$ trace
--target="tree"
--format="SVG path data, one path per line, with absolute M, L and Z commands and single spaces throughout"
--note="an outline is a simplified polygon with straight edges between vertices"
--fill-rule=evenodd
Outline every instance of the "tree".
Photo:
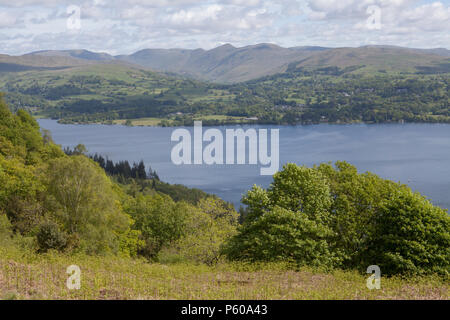
M 100 167 L 84 156 L 74 156 L 54 160 L 50 162 L 43 178 L 47 189 L 46 207 L 53 214 L 53 218 L 60 222 L 64 231 L 71 235 L 76 234 L 80 239 L 80 249 L 89 253 L 112 252 L 117 253 L 119 249 L 119 235 L 127 233 L 132 222 L 131 218 L 122 212 L 118 195 L 113 184 L 107 177 Z
M 187 220 L 185 233 L 173 246 L 172 250 L 175 249 L 176 253 L 185 260 L 197 263 L 204 263 L 210 265 L 217 263 L 222 255 L 222 251 L 225 241 L 236 234 L 238 215 L 232 206 L 225 203 L 223 201 L 212 198 L 199 200 L 197 207 L 191 206 Z
M 14 231 L 23 234 L 28 234 L 33 228 L 39 224 L 44 214 L 44 209 L 41 202 L 45 187 L 37 176 L 33 167 L 27 166 L 17 159 L 13 159 L 7 160 L 0 154 L 0 211 L 4 212 L 12 223 Z
M 332 234 L 331 230 L 324 225 L 309 219 L 305 213 L 299 212 L 295 212 L 276 206 L 252 223 L 246 224 L 239 229 L 239 234 L 232 238 L 225 249 L 225 252 L 231 260 L 260 261 L 265 261 L 274 262 L 285 261 L 296 264 L 300 266 L 309 266 L 333 268 L 339 261 L 339 257 L 332 252 L 327 240 Z
M 137 168 L 137 174 L 136 174 L 138 179 L 146 179 L 147 177 L 146 169 L 143 161 L 141 160 L 138 165 Z
M 293 164 L 288 164 L 274 176 L 274 181 L 267 190 L 255 186 L 242 200 L 247 206 L 245 219 L 237 234 L 228 241 L 225 251 L 229 258 L 235 260 L 264 261 L 287 261 L 302 265 L 349 268 L 364 271 L 371 265 L 379 265 L 385 275 L 440 273 L 448 276 L 450 268 L 450 218 L 446 211 L 433 205 L 426 199 L 406 186 L 382 179 L 371 173 L 359 174 L 355 167 L 343 162 L 338 162 L 335 166 L 324 164 L 313 168 L 299 167 Z
M 367 244 L 367 249 L 363 255 L 362 265 L 375 264 L 379 265 L 383 273 L 387 275 L 398 274 L 414 274 L 437 273 L 450 277 L 450 219 L 446 211 L 433 205 L 425 198 L 419 194 L 406 189 L 399 189 L 392 193 L 389 199 L 385 199 L 377 211 L 376 221 L 373 232 Z
M 298 166 L 294 164 L 288 164 L 283 167 L 283 170 L 274 175 L 274 180 L 267 191 L 255 186 L 243 199 L 243 203 L 248 205 L 246 218 L 243 225 L 236 236 L 232 238 L 226 247 L 225 252 L 230 259 L 254 261 L 287 261 L 301 265 L 308 265 L 326 267 L 334 267 L 340 262 L 339 251 L 332 252 L 333 245 L 332 241 L 334 233 L 329 226 L 330 216 L 329 210 L 332 203 L 329 186 L 325 177 L 317 170 Z
M 138 252 L 149 259 L 155 259 L 162 248 L 173 243 L 182 237 L 186 230 L 187 217 L 191 208 L 189 205 L 183 202 L 175 203 L 169 196 L 161 195 L 145 196 L 141 194 L 134 198 L 129 198 L 124 204 L 124 209 L 134 220 L 134 229 L 141 231 L 141 239 L 145 242 L 145 246 Z
M 328 180 L 330 196 L 333 200 L 330 209 L 331 214 L 330 226 L 335 232 L 336 236 L 334 240 L 337 246 L 343 253 L 343 267 L 352 267 L 359 266 L 363 271 L 367 267 L 362 261 L 362 255 L 368 247 L 367 241 L 375 231 L 374 227 L 376 223 L 378 209 L 384 201 L 390 198 L 390 195 L 397 190 L 408 189 L 406 186 L 402 186 L 389 180 L 385 180 L 371 173 L 358 174 L 357 168 L 345 162 L 337 162 L 334 167 L 329 164 L 322 164 L 315 168 Z

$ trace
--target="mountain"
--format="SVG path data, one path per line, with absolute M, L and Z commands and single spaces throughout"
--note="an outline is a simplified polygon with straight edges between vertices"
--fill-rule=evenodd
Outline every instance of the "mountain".
M 57 55 L 51 56 L 43 56 L 31 54 L 25 54 L 27 55 L 18 56 L 0 55 L 0 73 L 11 72 L 18 72 L 30 70 L 41 70 L 60 69 L 87 65 L 89 62 L 83 59 L 78 59 L 70 57 Z
M 325 48 L 311 47 L 284 48 L 271 44 L 260 44 L 238 48 L 226 43 L 225 45 L 207 51 L 202 49 L 193 50 L 175 49 L 147 49 L 140 51 L 128 56 L 116 56 L 117 59 L 133 63 L 160 71 L 172 72 L 192 76 L 204 80 L 226 83 L 239 82 L 245 81 L 285 71 L 287 64 L 309 56 L 319 51 L 328 50 Z
M 77 58 L 78 59 L 98 61 L 107 61 L 114 60 L 114 57 L 106 53 L 98 53 L 86 50 L 45 50 L 41 51 L 31 52 L 29 55 L 52 57 L 56 56 L 63 57 Z
M 107 64 L 130 65 L 127 63 L 116 59 L 112 56 L 105 53 L 97 53 L 84 50 L 64 50 L 60 51 L 56 50 L 50 50 L 46 51 L 42 51 L 34 52 L 19 56 L 4 55 L 0 54 L 0 73 L 17 72 L 36 70 L 58 70 L 79 67 L 91 66 L 99 64 Z
M 449 69 L 450 50 L 442 48 L 430 49 L 414 49 L 391 46 L 367 46 L 356 48 L 327 48 L 315 46 L 308 46 L 285 48 L 272 44 L 263 43 L 239 48 L 226 44 L 210 50 L 198 49 L 193 50 L 185 49 L 145 49 L 129 55 L 123 55 L 113 56 L 106 53 L 98 53 L 86 50 L 51 50 L 35 52 L 21 56 L 12 56 L 0 55 L 0 72 L 16 72 L 39 68 L 63 68 L 80 66 L 92 64 L 123 64 L 155 71 L 175 73 L 200 80 L 222 83 L 238 83 L 301 68 L 319 68 L 328 67 L 349 68 L 358 72 L 366 71 L 390 72 L 433 72 Z
M 436 49 L 432 50 L 416 49 L 388 46 L 366 46 L 357 48 L 338 48 L 330 50 L 321 51 L 289 65 L 288 71 L 303 68 L 321 68 L 328 67 L 349 68 L 358 69 L 358 72 L 365 71 L 380 71 L 384 72 L 388 71 L 395 72 L 420 72 L 427 68 L 442 68 L 448 72 L 450 61 L 447 55 L 450 51 L 445 49 Z

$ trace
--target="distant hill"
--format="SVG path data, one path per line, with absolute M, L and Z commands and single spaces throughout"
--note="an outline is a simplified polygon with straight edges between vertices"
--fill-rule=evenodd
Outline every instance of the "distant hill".
M 311 47 L 283 48 L 272 44 L 261 44 L 237 48 L 229 44 L 227 44 L 208 51 L 200 49 L 195 50 L 173 49 L 166 50 L 162 49 L 148 49 L 140 51 L 128 56 L 119 56 L 115 58 L 141 65 L 155 70 L 173 72 L 193 76 L 199 79 L 226 83 L 246 81 L 268 75 L 285 71 L 286 67 L 288 63 L 302 59 L 327 48 Z
M 39 51 L 31 53 L 28 55 L 40 56 L 51 57 L 55 56 L 64 57 L 76 58 L 78 59 L 98 61 L 107 61 L 114 60 L 114 57 L 106 53 L 98 53 L 86 50 L 45 50 L 43 51 Z
M 328 67 L 349 68 L 358 72 L 418 72 L 433 73 L 442 71 L 449 72 L 450 64 L 450 50 L 442 48 L 432 49 L 414 49 L 391 46 L 367 46 L 356 48 L 328 48 L 313 46 L 309 46 L 285 48 L 271 44 L 259 44 L 239 48 L 226 44 L 210 50 L 197 49 L 193 50 L 183 49 L 145 49 L 129 55 L 112 56 L 106 53 L 98 53 L 86 50 L 51 50 L 35 52 L 21 56 L 0 55 L 0 72 L 17 72 L 40 68 L 63 68 L 81 66 L 92 64 L 131 64 L 137 67 L 162 72 L 174 73 L 202 80 L 220 83 L 236 83 L 303 68 L 310 68 L 314 69 Z
M 63 56 L 56 55 L 50 56 L 43 56 L 31 54 L 25 54 L 27 55 L 18 56 L 0 55 L 0 72 L 17 72 L 35 69 L 46 69 L 57 68 L 57 69 L 70 67 L 83 66 L 89 63 L 86 60 Z
M 129 56 L 114 57 L 82 51 L 47 51 L 18 56 L 0 55 L 0 92 L 5 92 L 7 101 L 12 105 L 29 111 L 36 115 L 59 119 L 65 123 L 127 123 L 139 119 L 140 124 L 190 126 L 199 118 L 207 125 L 221 125 L 238 123 L 285 124 L 309 123 L 392 122 L 450 122 L 450 112 L 448 106 L 450 62 L 445 49 L 428 50 L 381 46 L 333 49 L 316 47 L 281 48 L 267 43 L 241 48 L 226 45 L 210 50 L 185 50 L 181 49 L 163 50 L 144 50 Z M 197 78 L 212 80 L 218 83 L 202 81 Z M 185 77 L 172 76 L 173 71 Z
M 448 59 L 450 51 L 445 49 L 426 50 L 420 49 L 415 49 L 387 46 L 367 46 L 358 48 L 339 48 L 323 51 L 317 53 L 290 65 L 289 70 L 297 69 L 307 67 L 319 68 L 330 67 L 348 68 L 351 67 L 359 67 L 359 73 L 361 70 L 368 71 L 413 72 L 411 73 L 420 72 L 427 68 L 442 68 L 447 69 L 450 64 L 450 59 Z

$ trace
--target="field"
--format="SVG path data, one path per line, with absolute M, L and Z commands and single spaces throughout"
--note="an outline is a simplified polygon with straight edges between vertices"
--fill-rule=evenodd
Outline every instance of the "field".
M 136 126 L 158 126 L 163 119 L 161 118 L 142 118 L 138 119 L 131 119 L 129 122 L 131 125 Z M 128 120 L 122 119 L 118 120 L 114 120 L 113 123 L 113 124 L 124 125 L 128 122 L 127 121 Z
M 150 118 L 126 119 L 113 120 L 112 122 L 113 124 L 124 125 L 128 124 L 132 126 L 159 126 L 161 123 L 161 121 L 167 121 L 170 125 L 175 121 L 175 117 L 169 118 L 151 118 Z M 233 123 L 245 123 L 249 121 L 243 117 L 239 117 L 219 115 L 210 115 L 206 116 L 202 116 L 194 117 L 193 120 L 198 121 L 223 121 L 228 123 L 232 122 Z
M 407 279 L 381 277 L 381 290 L 369 290 L 366 286 L 366 280 L 368 276 L 349 271 L 336 271 L 328 273 L 306 269 L 291 271 L 283 264 L 268 265 L 220 264 L 214 267 L 177 263 L 173 264 L 149 263 L 143 260 L 134 260 L 125 258 L 76 256 L 70 257 L 56 254 L 34 255 L 25 255 L 18 251 L 0 248 L 0 299 L 151 299 L 212 299 L 216 300 L 231 299 L 243 300 L 256 299 L 274 300 L 333 299 L 449 299 L 449 284 L 438 278 L 431 277 Z M 81 270 L 81 290 L 69 290 L 65 284 L 69 276 L 66 272 L 68 265 L 78 265 Z

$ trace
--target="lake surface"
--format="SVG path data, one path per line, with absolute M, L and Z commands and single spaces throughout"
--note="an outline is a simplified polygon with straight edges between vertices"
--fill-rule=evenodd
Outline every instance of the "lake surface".
M 309 166 L 325 162 L 344 160 L 356 166 L 360 172 L 370 171 L 384 178 L 407 184 L 432 200 L 434 204 L 450 209 L 450 124 L 428 124 L 334 125 L 322 124 L 306 126 L 239 126 L 246 129 L 251 127 L 257 129 L 280 129 L 280 166 L 288 162 Z M 242 195 L 255 184 L 267 187 L 273 179 L 269 176 L 260 176 L 260 165 L 254 165 L 194 165 L 175 166 L 171 160 L 171 149 L 177 144 L 171 141 L 171 134 L 176 128 L 110 126 L 104 125 L 60 125 L 55 120 L 40 119 L 41 127 L 51 131 L 54 141 L 64 147 L 68 146 L 73 147 L 80 143 L 84 144 L 90 153 L 99 153 L 115 161 L 126 160 L 133 162 L 144 160 L 145 164 L 154 168 L 163 181 L 198 188 L 218 196 L 239 206 Z M 227 128 L 237 128 L 238 126 L 221 127 L 222 132 Z

